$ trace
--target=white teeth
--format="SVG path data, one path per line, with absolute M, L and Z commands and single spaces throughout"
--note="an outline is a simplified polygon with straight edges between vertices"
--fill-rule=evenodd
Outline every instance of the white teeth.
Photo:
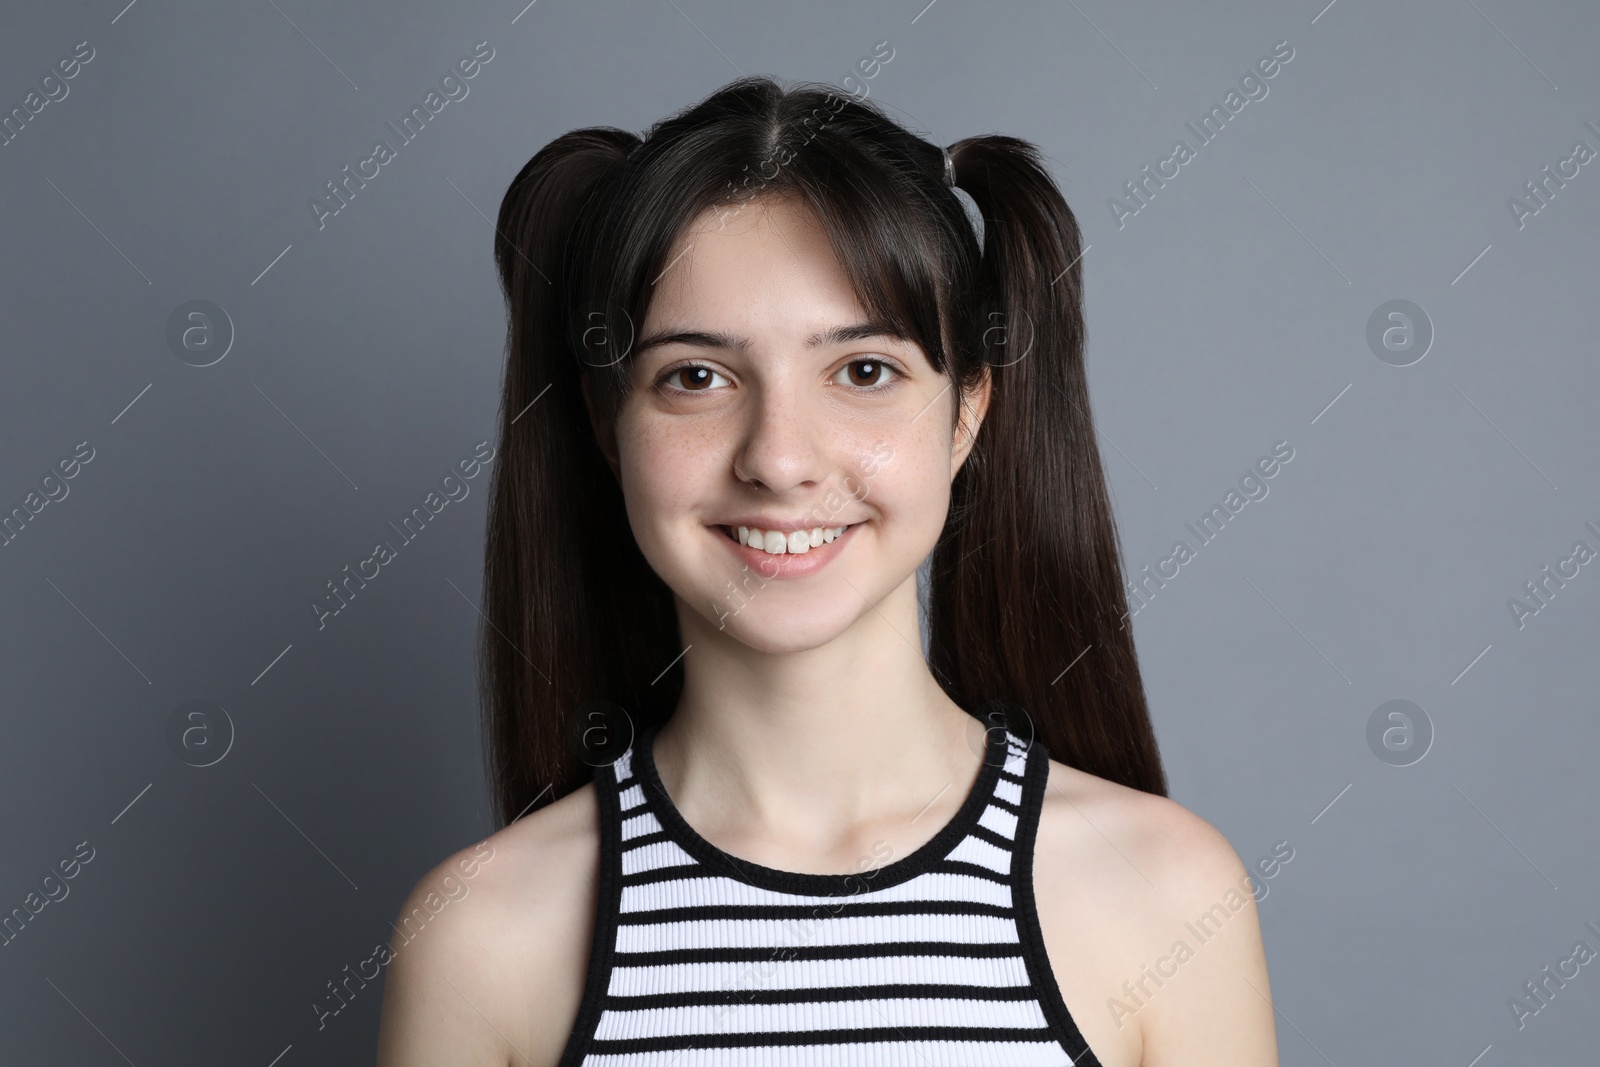
M 780 531 L 764 531 L 758 528 L 739 526 L 737 530 L 739 542 L 772 554 L 795 554 L 807 552 L 812 548 L 828 543 L 841 535 L 849 526 L 831 527 L 818 527 L 807 530 L 796 530 L 786 535 Z

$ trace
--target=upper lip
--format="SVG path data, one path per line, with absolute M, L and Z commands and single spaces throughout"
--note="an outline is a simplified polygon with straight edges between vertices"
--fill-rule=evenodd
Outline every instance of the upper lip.
M 753 517 L 740 517 L 718 524 L 732 527 L 736 531 L 740 526 L 767 531 L 778 531 L 786 534 L 802 530 L 807 531 L 818 528 L 827 529 L 853 525 L 851 522 L 816 523 L 808 520 L 802 521 L 794 521 L 775 518 Z

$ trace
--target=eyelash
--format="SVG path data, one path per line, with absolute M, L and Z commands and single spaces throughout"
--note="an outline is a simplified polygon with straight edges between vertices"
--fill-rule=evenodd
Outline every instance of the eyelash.
M 854 391 L 860 394 L 874 394 L 892 389 L 906 373 L 899 364 L 887 358 L 858 358 L 850 361 L 844 366 L 848 367 L 860 363 L 870 363 L 877 364 L 890 370 L 892 374 L 888 381 L 872 386 L 852 387 Z M 714 374 L 721 373 L 706 364 L 694 361 L 687 361 L 666 369 L 658 378 L 656 384 L 658 388 L 666 387 L 683 394 L 692 394 L 709 392 L 714 390 L 690 390 L 668 385 L 668 379 L 685 369 L 702 368 L 709 370 Z

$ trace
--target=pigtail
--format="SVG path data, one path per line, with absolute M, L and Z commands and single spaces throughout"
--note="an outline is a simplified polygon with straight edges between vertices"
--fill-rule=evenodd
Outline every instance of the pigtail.
M 619 486 L 594 437 L 581 389 L 582 365 L 571 346 L 572 231 L 590 199 L 599 194 L 640 140 L 633 134 L 608 127 L 568 132 L 542 149 L 521 169 L 505 194 L 496 221 L 494 256 L 507 306 L 508 346 L 499 422 L 499 451 L 489 495 L 478 683 L 495 813 L 503 824 L 580 786 L 592 772 L 579 749 L 607 745 L 601 734 L 630 728 L 600 698 L 627 699 L 608 664 L 655 662 L 655 649 L 671 644 L 677 623 L 663 633 L 661 582 L 644 561 L 631 535 Z
M 1080 232 L 1074 216 L 1030 143 L 1008 136 L 987 134 L 950 145 L 956 185 L 971 196 L 983 216 L 983 249 L 968 343 L 983 352 L 993 380 L 990 407 L 972 452 L 952 487 L 951 515 L 930 563 L 930 663 L 957 703 L 975 708 L 995 697 L 1022 706 L 1052 758 L 1107 779 L 1163 796 L 1167 789 L 1129 629 L 1118 538 L 1099 456 L 1086 379 Z

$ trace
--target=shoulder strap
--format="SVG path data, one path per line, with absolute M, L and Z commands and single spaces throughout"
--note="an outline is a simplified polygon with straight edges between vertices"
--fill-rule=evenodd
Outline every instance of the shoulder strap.
M 621 889 L 619 769 L 631 765 L 631 748 L 614 764 L 604 764 L 594 768 L 594 786 L 599 818 L 599 867 L 595 919 L 584 991 L 573 1027 L 557 1067 L 579 1067 L 585 1057 L 600 1019 L 611 973 Z
M 1034 883 L 1034 851 L 1049 771 L 1049 755 L 1043 744 L 1035 739 L 1028 748 L 1022 791 L 1022 812 L 1018 822 L 1014 863 L 1013 893 L 1019 936 L 1029 977 L 1052 1032 L 1057 1035 L 1076 1067 L 1100 1067 L 1065 1004 L 1048 959 L 1039 922 Z

